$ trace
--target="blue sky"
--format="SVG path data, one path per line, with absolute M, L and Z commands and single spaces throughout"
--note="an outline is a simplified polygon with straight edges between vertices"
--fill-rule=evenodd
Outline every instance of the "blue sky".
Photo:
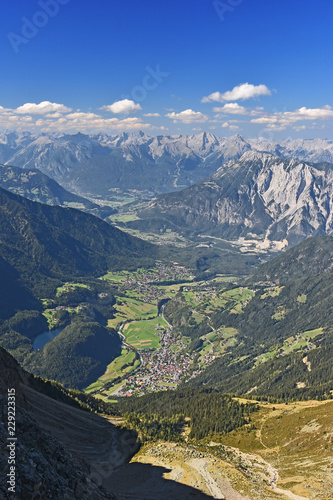
M 0 127 L 62 132 L 88 132 L 103 131 L 110 134 L 141 130 L 150 135 L 210 132 L 220 136 L 228 136 L 238 133 L 246 137 L 264 137 L 275 140 L 291 137 L 316 138 L 332 138 L 333 110 L 332 87 L 332 64 L 333 44 L 331 30 L 333 7 L 331 0 L 195 0 L 127 1 L 123 3 L 103 0 L 4 0 L 0 5 L 1 60 L 0 103 Z

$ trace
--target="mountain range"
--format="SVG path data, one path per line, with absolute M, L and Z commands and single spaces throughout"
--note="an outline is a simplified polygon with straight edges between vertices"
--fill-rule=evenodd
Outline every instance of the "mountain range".
M 159 231 L 172 230 L 189 234 L 208 235 L 233 241 L 248 240 L 273 241 L 294 244 L 310 236 L 316 236 L 333 233 L 333 165 L 329 163 L 313 163 L 279 158 L 268 153 L 263 153 L 251 150 L 246 152 L 237 160 L 233 159 L 223 165 L 211 176 L 182 191 L 160 195 L 136 214 L 142 219 L 128 222 L 129 227 L 147 231 Z
M 271 153 L 281 158 L 292 158 L 304 161 L 319 162 L 333 162 L 333 141 L 319 139 L 311 140 L 287 140 L 279 143 L 258 139 L 247 140 L 238 135 L 226 138 L 221 138 L 206 132 L 196 135 L 173 136 L 167 135 L 151 137 L 142 132 L 134 133 L 123 133 L 112 137 L 102 133 L 90 136 L 79 133 L 75 135 L 51 134 L 36 135 L 26 132 L 9 131 L 0 134 L 0 163 L 26 168 L 36 168 L 58 182 L 66 188 L 79 194 L 107 198 L 111 196 L 116 189 L 133 191 L 150 197 L 187 187 L 211 175 L 228 160 L 240 158 L 247 151 L 259 151 Z
M 98 205 L 80 196 L 74 194 L 66 190 L 53 179 L 44 174 L 37 169 L 23 168 L 6 165 L 0 165 L 0 187 L 1 187 L 31 200 L 50 205 L 55 205 L 76 208 L 86 212 L 103 218 L 108 216 L 116 211 L 109 207 Z

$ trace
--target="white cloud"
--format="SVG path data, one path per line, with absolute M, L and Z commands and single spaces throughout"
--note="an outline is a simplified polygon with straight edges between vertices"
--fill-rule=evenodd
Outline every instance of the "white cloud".
M 71 120 L 88 120 L 86 121 L 97 119 L 102 119 L 101 116 L 93 113 L 75 112 L 76 113 L 71 113 L 66 115 L 65 118 Z
M 223 128 L 229 128 L 231 130 L 238 130 L 241 128 L 235 125 L 230 125 L 230 123 L 229 122 L 225 122 L 220 126 Z
M 72 111 L 72 109 L 65 106 L 65 105 L 57 103 L 53 103 L 49 101 L 43 101 L 38 104 L 34 103 L 27 103 L 17 108 L 13 111 L 19 114 L 34 114 L 45 115 L 51 113 L 66 113 Z
M 117 101 L 110 105 L 106 105 L 99 109 L 109 111 L 115 114 L 123 114 L 134 113 L 142 109 L 140 105 L 141 104 L 135 104 L 134 100 L 125 99 L 118 101 Z
M 114 117 L 108 119 L 99 114 L 91 112 L 82 112 L 78 110 L 73 113 L 71 108 L 61 107 L 64 105 L 46 102 L 38 104 L 28 103 L 16 109 L 10 109 L 0 106 L 0 128 L 11 128 L 15 127 L 17 130 L 32 129 L 44 131 L 74 132 L 79 131 L 85 132 L 107 130 L 137 130 L 153 128 L 151 124 L 143 122 L 141 118 L 133 117 L 122 119 Z M 67 112 L 63 111 L 67 108 Z M 53 112 L 50 111 L 52 107 Z
M 232 90 L 231 90 L 224 93 L 216 92 L 202 98 L 201 103 L 216 102 L 220 102 L 242 100 L 248 99 L 264 95 L 271 95 L 271 91 L 267 87 L 266 85 L 261 84 L 256 86 L 248 83 L 244 83 L 234 87 Z
M 212 112 L 221 113 L 236 114 L 243 115 L 248 114 L 248 112 L 246 108 L 242 106 L 241 106 L 237 103 L 227 103 L 222 107 L 214 107 Z
M 303 107 L 293 111 L 281 112 L 277 112 L 270 115 L 265 115 L 251 120 L 251 123 L 254 123 L 267 125 L 267 128 L 274 130 L 283 130 L 287 127 L 292 125 L 300 121 L 311 120 L 322 120 L 333 119 L 333 109 L 330 105 L 326 105 L 320 108 L 309 108 Z
M 134 117 L 121 120 L 117 118 L 106 119 L 99 115 L 92 113 L 72 113 L 71 115 L 65 116 L 55 121 L 53 120 L 46 121 L 42 119 L 35 123 L 44 130 L 73 131 L 78 130 L 83 131 L 112 130 L 139 130 L 148 128 L 152 128 L 150 124 L 142 122 L 141 119 Z
M 143 114 L 143 116 L 148 117 L 158 117 L 162 116 L 158 113 L 145 113 L 147 114 Z
M 171 119 L 173 119 L 175 123 L 179 121 L 183 123 L 189 123 L 206 122 L 208 118 L 207 115 L 204 114 L 200 112 L 196 112 L 191 109 L 187 109 L 179 113 L 172 112 L 165 115 L 166 116 Z

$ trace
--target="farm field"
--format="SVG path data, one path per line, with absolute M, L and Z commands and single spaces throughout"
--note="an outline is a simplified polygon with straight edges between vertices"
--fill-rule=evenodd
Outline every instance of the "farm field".
M 114 328 L 115 328 L 122 322 L 129 320 L 136 320 L 148 318 L 152 318 L 158 314 L 157 306 L 151 303 L 143 302 L 137 299 L 130 297 L 117 297 L 116 302 L 115 308 L 116 310 L 114 318 L 108 320 L 108 326 Z
M 109 218 L 110 220 L 116 224 L 118 222 L 120 222 L 125 223 L 130 221 L 139 220 L 139 219 L 134 213 L 132 214 L 119 214 L 111 215 Z
M 222 328 L 214 331 L 200 337 L 204 342 L 202 347 L 200 350 L 199 362 L 207 362 L 207 356 L 213 357 L 217 357 L 224 353 L 227 347 L 233 345 L 237 342 L 236 340 L 237 330 L 230 327 L 226 328 Z
M 261 295 L 261 300 L 262 300 L 268 297 L 274 297 L 279 296 L 284 287 L 280 286 L 275 286 L 273 287 L 269 287 L 264 289 L 265 293 Z
M 167 323 L 160 317 L 149 320 L 132 322 L 125 325 L 122 331 L 126 338 L 127 343 L 138 349 L 151 348 L 156 348 L 160 347 L 159 339 L 160 339 L 156 332 L 162 329 L 167 328 Z
M 105 374 L 101 376 L 98 380 L 86 388 L 85 392 L 90 393 L 90 392 L 99 391 L 105 384 L 110 383 L 118 378 L 130 373 L 138 367 L 140 363 L 139 359 L 137 359 L 135 352 L 127 349 L 122 349 L 121 355 L 110 363 L 107 367 Z
M 223 292 L 214 293 L 210 291 L 208 292 L 198 292 L 194 298 L 189 292 L 184 294 L 185 298 L 190 305 L 194 307 L 197 314 L 204 316 L 214 313 L 216 310 L 227 307 L 232 313 L 237 314 L 241 313 L 243 309 L 250 301 L 256 292 L 246 288 L 241 287 Z M 200 319 L 198 315 L 198 323 Z

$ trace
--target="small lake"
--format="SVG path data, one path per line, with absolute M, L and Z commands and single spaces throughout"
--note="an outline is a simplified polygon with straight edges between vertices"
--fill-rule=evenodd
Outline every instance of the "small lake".
M 42 333 L 37 336 L 33 342 L 32 346 L 34 350 L 38 350 L 44 347 L 48 342 L 56 337 L 64 328 L 59 328 L 57 329 L 49 330 Z

